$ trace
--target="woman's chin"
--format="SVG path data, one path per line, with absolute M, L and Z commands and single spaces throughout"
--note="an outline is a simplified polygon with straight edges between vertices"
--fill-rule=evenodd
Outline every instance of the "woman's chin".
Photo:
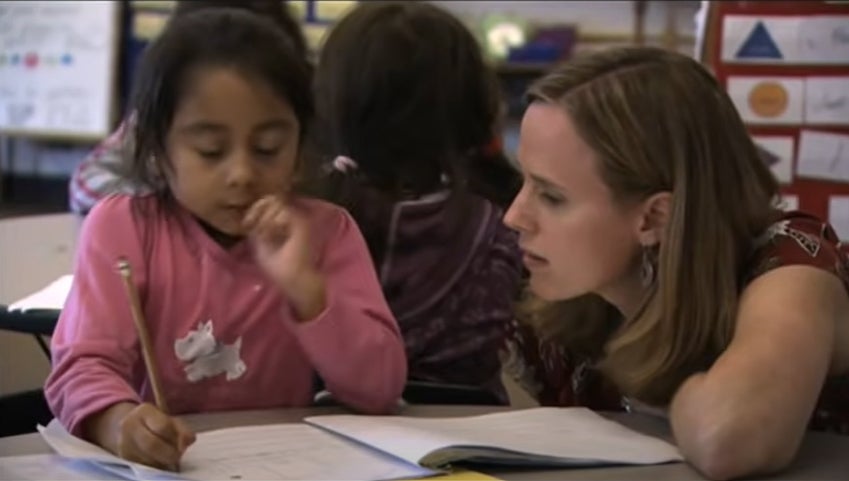
M 578 292 L 570 289 L 565 289 L 557 283 L 541 279 L 541 277 L 531 274 L 529 281 L 529 287 L 532 293 L 538 298 L 544 301 L 553 302 L 571 299 L 582 294 Z

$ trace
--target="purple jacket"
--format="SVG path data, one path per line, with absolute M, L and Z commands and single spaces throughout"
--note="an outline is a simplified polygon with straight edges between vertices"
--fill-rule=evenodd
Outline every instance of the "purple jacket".
M 480 386 L 492 392 L 506 403 L 507 399 L 500 377 L 500 364 L 498 353 L 504 339 L 505 329 L 513 317 L 513 304 L 518 288 L 521 272 L 521 259 L 515 234 L 502 224 L 502 210 L 480 197 L 470 197 L 463 205 L 463 217 L 451 220 L 446 191 L 413 201 L 400 202 L 394 206 L 383 260 L 378 272 L 383 291 L 402 331 L 408 358 L 408 378 L 418 380 Z

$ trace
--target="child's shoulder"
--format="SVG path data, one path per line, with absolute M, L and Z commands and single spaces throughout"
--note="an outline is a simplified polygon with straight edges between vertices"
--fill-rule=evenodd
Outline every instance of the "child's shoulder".
M 138 224 L 142 219 L 149 221 L 154 217 L 158 217 L 162 209 L 162 200 L 153 194 L 136 194 L 136 195 L 118 193 L 102 198 L 85 217 L 84 225 L 89 229 L 105 229 L 113 232 L 129 226 Z
M 98 201 L 94 207 L 86 217 L 86 219 L 119 216 L 123 216 L 129 213 L 137 210 L 152 209 L 159 206 L 162 201 L 155 195 L 151 193 L 141 194 L 117 193 L 113 193 Z
M 292 203 L 310 220 L 312 224 L 324 230 L 331 230 L 338 229 L 341 223 L 346 223 L 350 221 L 350 217 L 347 211 L 343 208 L 323 200 L 309 197 L 298 197 Z

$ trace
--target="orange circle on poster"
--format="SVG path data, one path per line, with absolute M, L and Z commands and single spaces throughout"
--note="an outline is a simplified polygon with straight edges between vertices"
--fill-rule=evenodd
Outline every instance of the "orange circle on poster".
M 753 113 L 761 117 L 772 118 L 782 115 L 787 110 L 789 96 L 785 88 L 779 82 L 765 81 L 754 86 L 749 94 L 748 100 L 749 106 Z

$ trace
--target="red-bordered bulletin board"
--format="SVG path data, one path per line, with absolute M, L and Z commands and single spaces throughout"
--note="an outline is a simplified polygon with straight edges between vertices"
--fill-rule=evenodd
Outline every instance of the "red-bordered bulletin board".
M 735 101 L 752 135 L 761 146 L 775 155 L 773 169 L 782 182 L 782 194 L 797 198 L 799 209 L 831 221 L 844 240 L 849 240 L 849 2 L 803 1 L 712 1 L 709 5 L 701 60 L 708 65 Z M 804 162 L 799 163 L 804 131 Z

